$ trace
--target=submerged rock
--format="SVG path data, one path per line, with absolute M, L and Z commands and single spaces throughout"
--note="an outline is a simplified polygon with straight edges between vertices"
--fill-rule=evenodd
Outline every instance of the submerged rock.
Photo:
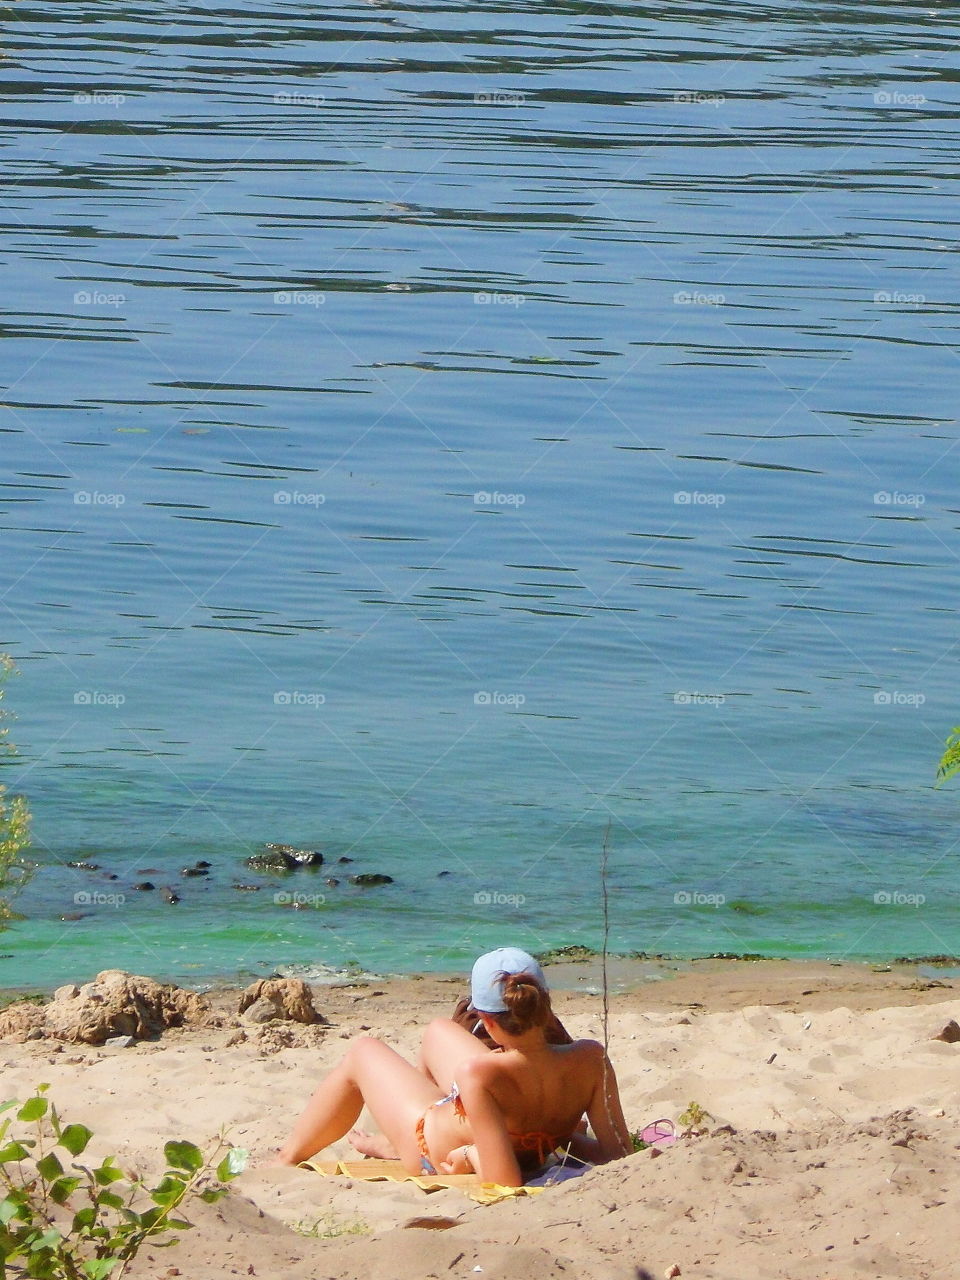
M 369 887 L 390 884 L 394 882 L 393 877 L 380 873 L 361 873 L 349 877 L 349 883 L 363 887 Z
M 292 871 L 307 867 L 320 867 L 324 860 L 322 853 L 316 850 L 306 850 L 287 845 L 267 844 L 263 852 L 254 855 L 246 859 L 246 865 L 256 870 L 267 871 Z
M 66 865 L 71 868 L 90 871 L 97 871 L 101 869 L 98 863 L 96 864 L 84 861 L 69 861 Z

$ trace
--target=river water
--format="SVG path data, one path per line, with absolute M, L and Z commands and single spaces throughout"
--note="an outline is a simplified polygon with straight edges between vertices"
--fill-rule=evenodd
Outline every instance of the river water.
M 22 671 L 6 690 L 20 754 L 0 776 L 30 798 L 39 871 L 0 947 L 3 986 L 52 983 L 114 965 L 195 982 L 297 966 L 297 971 L 457 969 L 487 945 L 599 945 L 604 832 L 612 948 L 686 956 L 714 952 L 866 958 L 957 952 L 956 791 L 932 789 L 943 741 L 958 715 L 958 26 L 955 6 L 900 4 L 277 3 L 81 0 L 50 6 L 23 1 L 7 13 L 2 94 L 0 641 Z M 323 850 L 323 870 L 270 878 L 243 864 L 267 840 Z M 348 884 L 361 871 L 394 877 L 376 889 Z M 212 863 L 208 876 L 180 875 L 199 859 Z

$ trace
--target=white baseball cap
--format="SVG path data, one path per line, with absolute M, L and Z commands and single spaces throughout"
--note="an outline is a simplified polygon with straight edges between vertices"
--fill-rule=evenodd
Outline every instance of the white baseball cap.
M 481 956 L 473 966 L 471 981 L 471 1002 L 476 1010 L 487 1013 L 504 1013 L 509 1008 L 503 998 L 503 975 L 526 973 L 532 976 L 546 989 L 547 985 L 543 969 L 533 956 L 518 948 L 509 947 L 492 951 Z

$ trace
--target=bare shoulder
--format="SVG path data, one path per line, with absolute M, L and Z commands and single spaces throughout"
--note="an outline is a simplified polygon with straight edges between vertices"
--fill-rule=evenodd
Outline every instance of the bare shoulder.
M 601 1062 L 606 1056 L 603 1044 L 595 1039 L 578 1039 L 568 1046 L 586 1061 L 594 1062 Z

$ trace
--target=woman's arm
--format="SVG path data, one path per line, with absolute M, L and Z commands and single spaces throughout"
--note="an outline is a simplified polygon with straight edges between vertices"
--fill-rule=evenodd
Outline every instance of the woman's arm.
M 597 1080 L 587 1113 L 590 1124 L 596 1137 L 596 1155 L 592 1158 L 599 1163 L 603 1163 L 626 1156 L 632 1152 L 633 1146 L 623 1113 L 614 1069 L 601 1044 L 595 1042 Z
M 489 1088 L 490 1060 L 473 1060 L 465 1063 L 459 1073 L 459 1091 L 473 1139 L 470 1159 L 482 1181 L 517 1187 L 524 1183 L 501 1109 Z

